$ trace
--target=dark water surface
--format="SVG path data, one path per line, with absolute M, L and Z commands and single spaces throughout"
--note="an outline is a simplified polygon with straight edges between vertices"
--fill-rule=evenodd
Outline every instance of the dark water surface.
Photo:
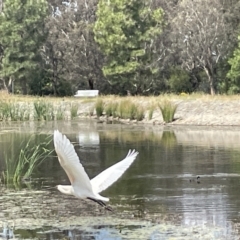
M 136 160 L 119 181 L 101 194 L 110 198 L 110 204 L 115 212 L 109 213 L 92 203 L 82 201 L 70 196 L 66 196 L 51 188 L 58 184 L 69 184 L 68 178 L 61 168 L 55 155 L 44 162 L 27 182 L 13 186 L 8 186 L 2 182 L 0 200 L 0 226 L 2 230 L 2 238 L 33 239 L 155 239 L 240 239 L 238 234 L 240 219 L 240 128 L 200 127 L 170 127 L 110 124 L 104 124 L 88 121 L 62 122 L 20 124 L 1 124 L 0 129 L 0 171 L 5 171 L 5 163 L 4 158 L 16 154 L 23 141 L 27 141 L 31 135 L 35 135 L 35 144 L 45 140 L 52 134 L 54 129 L 58 129 L 66 135 L 74 145 L 82 163 L 91 178 L 118 161 L 125 157 L 129 149 L 135 149 L 139 151 L 139 155 Z M 48 148 L 54 148 L 52 142 Z

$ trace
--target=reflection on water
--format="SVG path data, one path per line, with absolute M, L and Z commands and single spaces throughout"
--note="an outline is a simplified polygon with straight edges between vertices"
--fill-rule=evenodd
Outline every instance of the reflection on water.
M 84 147 L 88 146 L 89 147 L 99 147 L 100 141 L 99 133 L 96 131 L 82 131 L 78 133 L 78 141 L 80 146 Z
M 0 220 L 2 224 L 2 237 L 9 237 L 13 233 L 6 223 L 14 223 L 14 234 L 23 238 L 72 239 L 167 239 L 171 237 L 177 239 L 240 239 L 235 233 L 240 221 L 239 209 L 240 205 L 240 155 L 239 151 L 240 139 L 240 129 L 223 128 L 165 127 L 150 126 L 110 125 L 98 124 L 94 122 L 74 121 L 76 122 L 58 122 L 41 125 L 33 124 L 29 126 L 25 125 L 1 126 L 0 131 L 0 170 L 4 171 L 4 151 L 8 151 L 13 154 L 20 141 L 36 132 L 36 141 L 42 141 L 57 128 L 68 136 L 73 143 L 83 165 L 91 178 L 118 161 L 122 160 L 130 149 L 136 149 L 140 153 L 137 159 L 120 180 L 101 194 L 110 198 L 110 205 L 115 209 L 115 213 L 108 213 L 94 204 L 63 195 L 55 190 L 46 190 L 58 184 L 69 184 L 68 179 L 55 157 L 45 162 L 37 169 L 28 187 L 23 184 L 22 189 L 11 189 L 1 186 L 0 207 Z

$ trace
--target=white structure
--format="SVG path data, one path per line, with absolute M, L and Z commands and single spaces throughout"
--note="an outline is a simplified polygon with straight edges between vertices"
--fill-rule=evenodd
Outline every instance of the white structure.
M 98 96 L 99 92 L 99 90 L 78 90 L 74 96 L 77 97 L 94 97 Z

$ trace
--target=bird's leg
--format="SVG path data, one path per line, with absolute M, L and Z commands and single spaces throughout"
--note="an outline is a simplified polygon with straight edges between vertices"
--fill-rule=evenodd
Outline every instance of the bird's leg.
M 104 207 L 107 205 L 103 202 L 104 201 L 94 199 L 89 197 L 87 199 L 91 200 L 95 202 Z
M 105 206 L 105 209 L 112 212 L 114 210 L 109 206 Z
M 88 197 L 87 199 L 91 200 L 97 203 L 101 206 L 105 208 L 105 209 L 109 211 L 113 211 L 111 207 L 106 206 L 106 205 L 103 201 L 99 200 L 97 200 L 93 198 Z

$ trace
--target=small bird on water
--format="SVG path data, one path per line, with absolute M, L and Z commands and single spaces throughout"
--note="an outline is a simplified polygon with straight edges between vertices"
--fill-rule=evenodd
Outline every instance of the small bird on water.
M 198 180 L 196 181 L 199 185 L 200 183 L 200 176 L 196 176 L 198 177 L 196 179 Z M 192 181 L 194 182 L 196 180 L 192 179 L 194 180 L 190 179 L 189 178 L 189 182 L 193 182 Z
M 91 180 L 90 180 L 81 163 L 77 155 L 73 146 L 67 137 L 61 133 L 57 129 L 54 132 L 54 142 L 55 150 L 57 154 L 60 164 L 65 171 L 72 185 L 57 185 L 57 189 L 64 194 L 73 195 L 78 198 L 83 199 L 88 199 L 93 201 L 97 203 L 103 207 L 107 210 L 112 211 L 110 207 L 106 206 L 105 202 L 109 201 L 109 198 L 104 197 L 98 194 L 106 189 L 119 179 L 122 175 L 133 162 L 137 158 L 138 152 L 134 150 L 130 150 L 125 158 L 121 161 L 113 165 L 102 172 Z

